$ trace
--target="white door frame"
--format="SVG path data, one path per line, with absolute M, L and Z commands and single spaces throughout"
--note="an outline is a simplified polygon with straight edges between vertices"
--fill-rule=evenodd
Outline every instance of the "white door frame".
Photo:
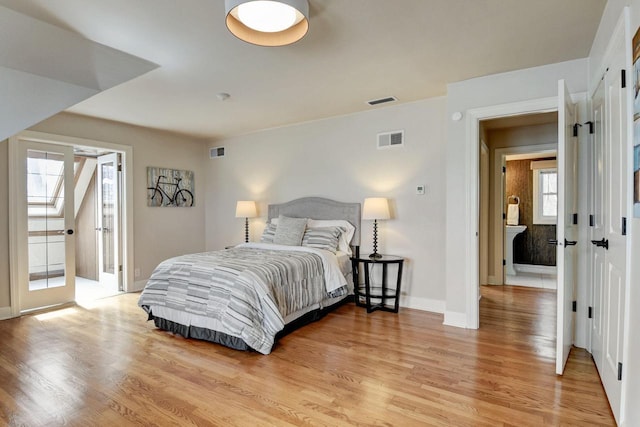
M 479 128 L 481 120 L 518 115 L 552 112 L 557 110 L 557 96 L 520 102 L 498 105 L 468 110 L 466 116 L 466 125 L 467 129 L 466 136 L 466 168 L 468 172 L 468 178 L 465 190 L 465 196 L 468 201 L 465 219 L 465 229 L 467 238 L 465 244 L 465 254 L 468 261 L 465 275 L 466 291 L 466 327 L 470 329 L 477 329 L 479 325 L 479 186 Z
M 24 131 L 11 138 L 54 144 L 72 146 L 83 146 L 94 147 L 122 153 L 122 187 L 124 191 L 122 199 L 122 244 L 123 288 L 125 292 L 132 291 L 135 287 L 134 283 L 133 200 L 133 150 L 131 146 L 81 138 L 31 131 Z M 10 249 L 10 265 L 11 315 L 15 317 L 20 316 L 18 267 L 14 261 L 18 246 L 16 228 L 17 220 L 15 210 L 9 209 Z M 15 167 L 13 166 L 15 153 L 9 152 L 9 179 L 21 179 L 15 176 Z M 10 206 L 15 206 L 18 196 L 15 186 L 9 186 L 9 200 Z M 11 150 L 11 143 L 8 148 Z

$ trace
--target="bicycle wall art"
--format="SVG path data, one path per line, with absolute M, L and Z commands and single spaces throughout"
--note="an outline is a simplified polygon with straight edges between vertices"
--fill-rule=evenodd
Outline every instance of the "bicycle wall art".
M 193 171 L 177 170 L 165 168 L 153 167 L 147 167 L 147 183 L 148 181 L 147 205 L 153 207 L 191 207 L 194 203 L 194 176 Z

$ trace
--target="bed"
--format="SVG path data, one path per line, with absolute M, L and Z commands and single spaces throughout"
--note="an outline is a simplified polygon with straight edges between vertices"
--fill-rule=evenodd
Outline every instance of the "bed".
M 353 289 L 350 258 L 351 253 L 357 254 L 360 243 L 360 226 L 361 208 L 359 203 L 344 203 L 322 198 L 301 198 L 286 203 L 269 205 L 267 225 L 259 243 L 245 243 L 226 250 L 184 255 L 165 260 L 156 267 L 142 292 L 138 304 L 158 328 L 186 337 L 210 341 L 238 350 L 253 350 L 268 355 L 282 336 L 323 316 L 349 299 Z

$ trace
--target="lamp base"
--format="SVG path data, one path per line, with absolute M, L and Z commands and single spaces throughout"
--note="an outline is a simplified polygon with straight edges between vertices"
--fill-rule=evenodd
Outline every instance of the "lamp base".
M 381 259 L 382 257 L 382 255 L 378 253 L 373 253 L 369 255 L 369 258 L 374 259 Z

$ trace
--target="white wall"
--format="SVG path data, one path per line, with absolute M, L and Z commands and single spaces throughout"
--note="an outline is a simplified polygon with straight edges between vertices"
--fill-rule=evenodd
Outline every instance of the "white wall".
M 574 93 L 586 91 L 587 85 L 588 60 L 582 59 L 473 79 L 448 85 L 447 106 L 447 120 L 446 193 L 451 196 L 446 199 L 447 208 L 446 243 L 446 302 L 445 323 L 458 324 L 466 315 L 466 282 L 467 260 L 459 256 L 465 252 L 467 213 L 469 209 L 468 201 L 463 197 L 469 177 L 466 162 L 467 125 L 466 120 L 454 121 L 449 119 L 454 111 L 464 113 L 471 109 L 557 96 L 558 79 L 565 79 L 570 91 Z
M 393 219 L 379 224 L 379 252 L 406 256 L 403 286 L 403 305 L 442 312 L 445 295 L 444 255 L 445 201 L 445 98 L 436 98 L 408 104 L 379 108 L 366 112 L 264 131 L 215 142 L 211 146 L 226 146 L 226 157 L 209 160 L 206 168 L 208 181 L 206 231 L 208 249 L 220 249 L 227 245 L 243 241 L 244 220 L 234 218 L 235 201 L 245 199 L 258 201 L 260 219 L 251 220 L 251 240 L 259 240 L 266 219 L 267 204 L 283 202 L 300 197 L 319 196 L 346 202 L 362 202 L 365 197 L 381 196 L 390 198 Z M 405 130 L 405 147 L 379 150 L 376 146 L 376 133 L 401 129 Z M 372 222 L 363 220 L 361 251 L 371 251 Z M 415 186 L 426 183 L 426 196 L 415 195 Z

